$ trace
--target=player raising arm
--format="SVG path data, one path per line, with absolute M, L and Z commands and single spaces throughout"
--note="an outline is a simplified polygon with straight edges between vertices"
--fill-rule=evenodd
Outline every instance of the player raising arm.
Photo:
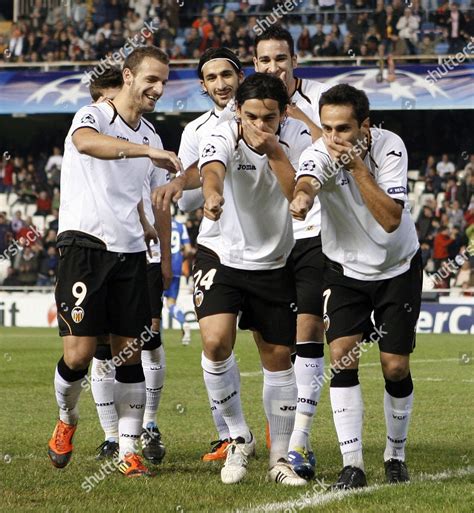
M 390 131 L 370 128 L 369 103 L 365 93 L 346 84 L 341 84 L 324 93 L 319 104 L 324 136 L 302 154 L 291 212 L 296 219 L 304 219 L 317 193 L 322 205 L 322 243 L 325 256 L 324 293 L 324 320 L 333 371 L 330 388 L 330 395 L 334 421 L 343 459 L 343 468 L 334 488 L 354 488 L 366 485 L 362 452 L 363 403 L 358 376 L 359 357 L 364 350 L 361 341 L 363 334 L 372 329 L 379 345 L 381 366 L 385 382 L 384 406 L 387 435 L 384 457 L 386 478 L 389 483 L 408 481 L 409 477 L 405 461 L 405 446 L 413 401 L 413 386 L 409 364 L 410 355 L 415 345 L 415 331 L 421 303 L 421 260 L 418 240 L 407 202 L 407 152 L 402 140 Z M 375 328 L 369 319 L 374 311 Z
M 255 452 L 255 441 L 242 413 L 239 374 L 232 350 L 235 342 L 237 314 L 241 311 L 240 328 L 253 330 L 264 371 L 263 401 L 270 427 L 271 441 L 269 478 L 278 483 L 293 485 L 305 485 L 305 480 L 296 475 L 286 461 L 289 439 L 293 428 L 297 389 L 290 357 L 290 345 L 294 342 L 296 319 L 296 304 L 294 277 L 288 258 L 294 243 L 288 200 L 293 194 L 296 160 L 302 151 L 311 141 L 305 126 L 298 121 L 290 120 L 282 125 L 288 100 L 286 89 L 280 79 L 258 73 L 243 81 L 236 93 L 238 123 L 234 121 L 220 125 L 201 143 L 199 167 L 202 174 L 205 216 L 198 239 L 198 251 L 193 273 L 195 286 L 194 301 L 203 343 L 202 364 L 205 384 L 212 401 L 228 425 L 232 442 L 228 448 L 226 461 L 221 471 L 221 478 L 224 483 L 237 483 L 245 477 L 248 458 Z

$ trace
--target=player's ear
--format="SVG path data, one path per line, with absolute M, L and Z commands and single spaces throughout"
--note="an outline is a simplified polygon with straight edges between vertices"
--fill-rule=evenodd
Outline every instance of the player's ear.
M 298 64 L 297 61 L 297 54 L 294 54 L 291 59 L 292 61 L 292 65 L 293 69 L 296 69 Z
M 239 85 L 242 83 L 245 77 L 243 70 L 242 72 L 241 70 L 238 74 L 238 81 Z
M 370 131 L 370 118 L 368 117 L 362 122 L 361 127 L 362 131 L 367 135 Z
M 256 56 L 254 56 L 253 59 L 254 67 L 254 71 L 257 72 L 258 70 L 257 71 L 257 66 L 258 60 Z
M 203 93 L 208 94 L 207 87 L 206 89 L 205 84 L 203 80 L 200 80 L 200 85 Z
M 133 75 L 130 69 L 129 68 L 125 68 L 122 73 L 124 85 L 130 86 L 133 80 Z

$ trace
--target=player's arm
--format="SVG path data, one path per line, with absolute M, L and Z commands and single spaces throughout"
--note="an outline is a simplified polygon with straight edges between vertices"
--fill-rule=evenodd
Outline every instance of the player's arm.
M 204 164 L 201 168 L 203 194 L 205 202 L 204 205 L 204 215 L 213 221 L 217 221 L 220 217 L 222 213 L 222 206 L 224 203 L 223 191 L 224 187 L 225 169 L 224 164 L 219 161 L 212 161 Z
M 165 291 L 170 286 L 173 275 L 172 273 L 171 256 L 171 213 L 169 209 L 164 211 L 161 209 L 154 208 L 155 226 L 160 244 L 161 256 L 161 265 L 163 280 L 163 287 Z
M 322 130 L 317 124 L 312 121 L 310 117 L 305 114 L 300 108 L 295 105 L 288 105 L 287 110 L 288 116 L 294 119 L 302 121 L 308 128 L 311 134 L 312 141 L 314 142 L 322 136 Z
M 351 171 L 365 204 L 375 219 L 387 233 L 391 233 L 397 229 L 400 224 L 403 210 L 403 206 L 393 199 L 381 189 L 370 173 L 367 167 L 352 144 L 337 137 L 332 140 L 326 140 L 325 143 L 334 159 L 339 160 Z M 344 158 L 348 163 L 344 163 Z
M 80 153 L 96 158 L 104 160 L 115 160 L 129 158 L 141 158 L 146 157 L 151 159 L 155 166 L 167 169 L 169 171 L 175 173 L 183 170 L 180 162 L 176 155 L 172 152 L 162 150 L 143 144 L 138 144 L 119 139 L 103 134 L 92 128 L 84 127 L 80 127 L 72 134 L 72 142 Z
M 270 167 L 278 180 L 281 190 L 290 203 L 293 199 L 295 170 L 291 164 L 275 134 L 263 131 L 259 129 L 247 121 L 242 119 L 242 126 L 252 142 L 252 146 L 258 151 L 267 155 Z
M 294 197 L 290 204 L 290 212 L 293 218 L 300 220 L 304 220 L 307 214 L 312 207 L 314 202 L 314 200 L 320 189 L 320 182 L 312 176 L 305 175 L 298 178 L 294 191 Z
M 153 239 L 153 241 L 157 242 L 158 238 L 157 230 L 152 226 L 149 222 L 145 214 L 143 200 L 138 203 L 137 208 L 139 215 L 140 222 L 142 226 L 144 232 L 144 236 L 148 251 L 151 255 L 150 247 L 150 243 Z

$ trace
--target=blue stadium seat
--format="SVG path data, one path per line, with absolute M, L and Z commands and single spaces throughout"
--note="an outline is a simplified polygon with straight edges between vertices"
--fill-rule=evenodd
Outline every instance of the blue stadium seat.
M 449 43 L 438 43 L 435 47 L 435 53 L 438 54 L 446 54 L 448 51 L 449 47 Z

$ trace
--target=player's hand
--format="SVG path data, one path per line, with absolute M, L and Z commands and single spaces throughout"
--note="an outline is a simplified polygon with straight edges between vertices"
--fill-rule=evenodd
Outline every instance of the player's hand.
M 170 287 L 173 276 L 172 269 L 171 260 L 170 255 L 166 256 L 162 254 L 161 265 L 163 288 L 164 291 Z
M 356 148 L 353 144 L 338 137 L 329 138 L 325 136 L 324 141 L 326 146 L 331 156 L 334 161 L 341 162 L 344 167 L 348 169 L 354 169 L 358 166 L 363 165 L 363 161 L 357 153 Z
M 270 157 L 276 152 L 281 150 L 277 135 L 267 130 L 262 130 L 256 127 L 247 120 L 242 120 L 242 127 L 247 140 L 258 152 L 263 153 Z
M 222 206 L 224 203 L 224 198 L 220 194 L 214 193 L 209 196 L 206 200 L 204 204 L 204 216 L 213 221 L 218 221 L 223 211 Z
M 181 176 L 174 178 L 170 183 L 156 188 L 152 191 L 151 195 L 152 203 L 158 210 L 161 209 L 164 211 L 168 210 L 172 201 L 176 203 L 182 196 L 184 185 L 184 178 Z
M 158 242 L 158 235 L 156 230 L 151 224 L 147 223 L 145 223 L 143 227 L 144 233 L 144 237 L 147 248 L 148 253 L 150 257 L 152 257 L 152 253 L 150 247 L 151 241 Z
M 293 218 L 297 220 L 304 220 L 309 210 L 311 209 L 313 202 L 310 197 L 303 191 L 299 191 L 296 195 L 293 200 L 290 204 L 290 212 Z
M 163 168 L 175 174 L 179 172 L 184 172 L 184 170 L 181 162 L 175 153 L 170 151 L 164 150 L 160 150 L 156 148 L 150 147 L 149 149 L 148 156 L 152 161 L 154 165 L 158 167 Z

